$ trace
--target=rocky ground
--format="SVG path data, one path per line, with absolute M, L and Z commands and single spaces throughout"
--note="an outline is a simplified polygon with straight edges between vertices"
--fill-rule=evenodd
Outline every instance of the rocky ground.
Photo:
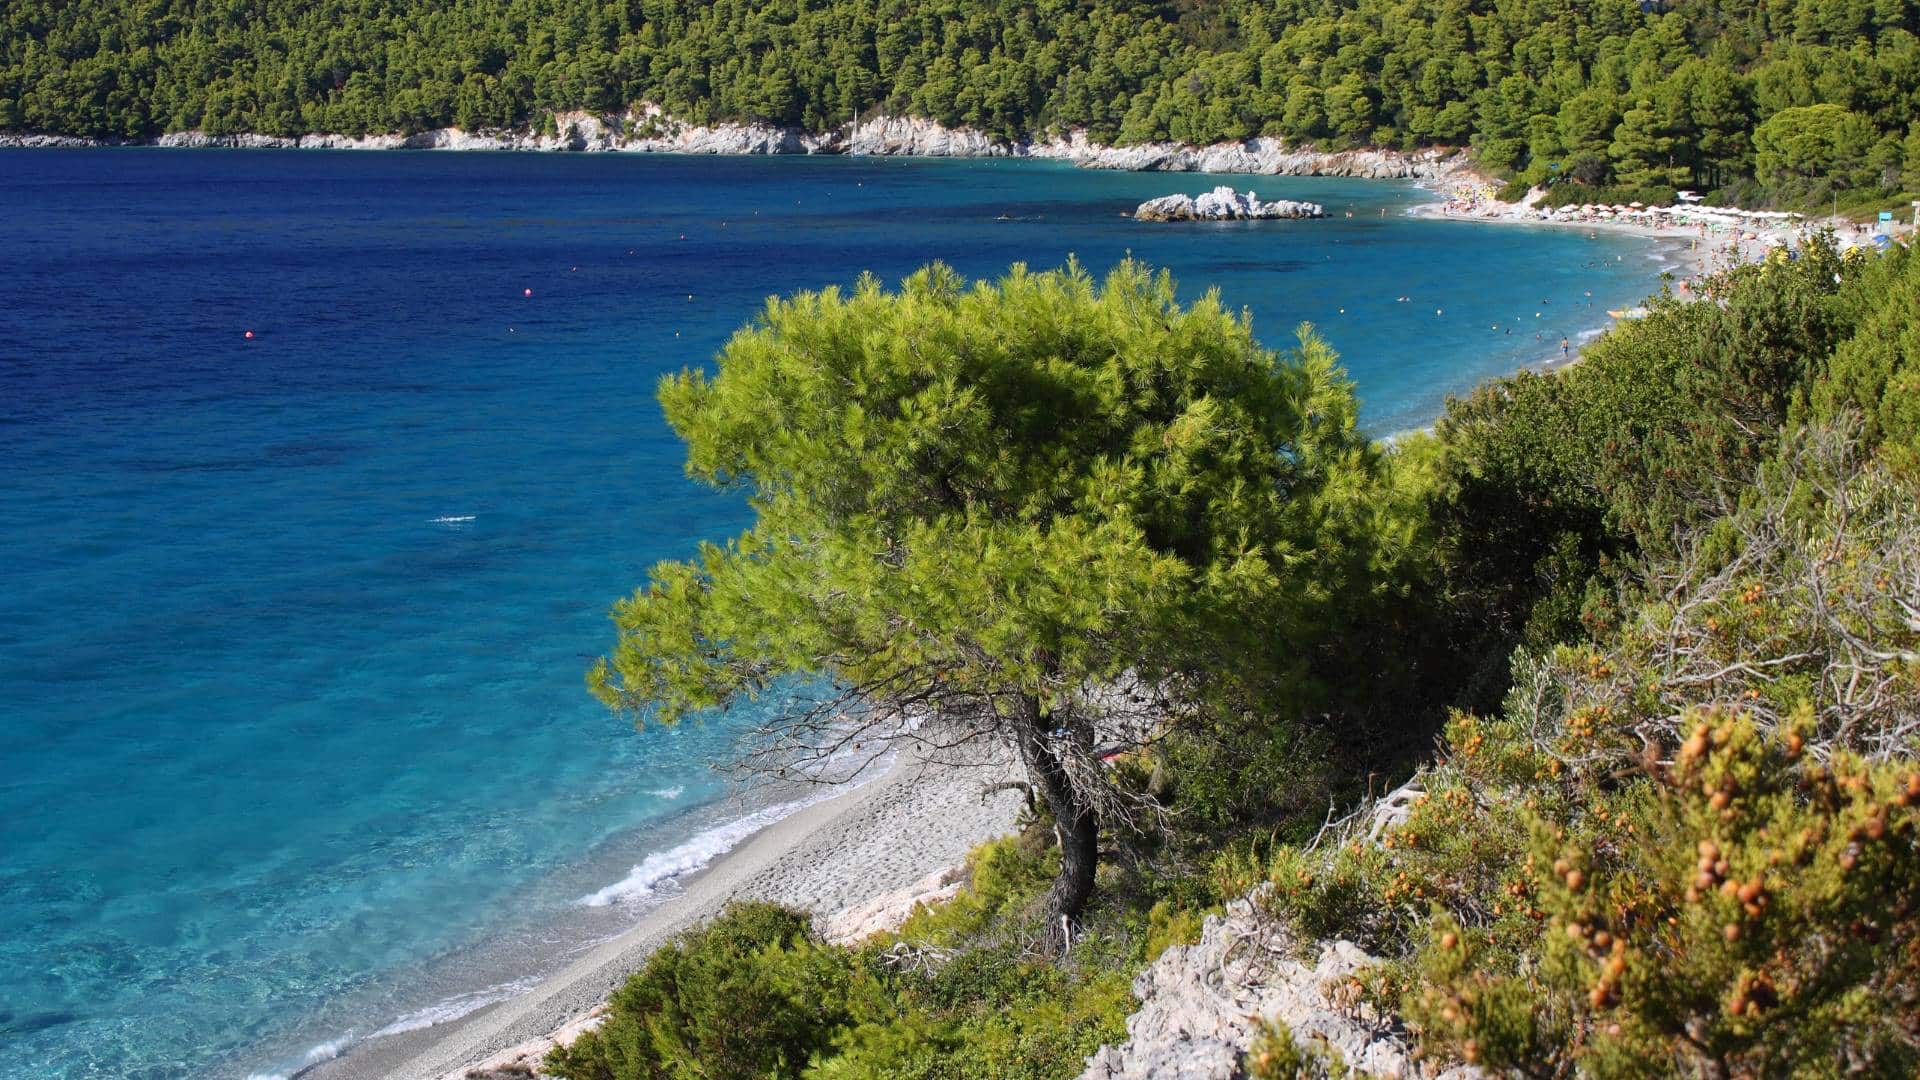
M 1359 1000 L 1357 975 L 1377 960 L 1349 940 L 1301 943 L 1264 910 L 1264 886 L 1205 920 L 1198 943 L 1168 948 L 1132 985 L 1142 1007 L 1127 1020 L 1128 1041 L 1103 1048 L 1090 1058 L 1080 1080 L 1235 1080 L 1246 1075 L 1246 1059 L 1264 1023 L 1285 1024 L 1299 1047 L 1317 1055 L 1330 1075 L 1343 1075 L 1342 1068 L 1385 1080 L 1479 1080 L 1484 1074 L 1468 1066 L 1433 1066 L 1416 1058 L 1410 1037 L 1395 1017 L 1380 1014 Z M 1353 839 L 1377 843 L 1387 830 L 1404 819 L 1421 792 L 1409 785 L 1384 797 L 1357 824 Z

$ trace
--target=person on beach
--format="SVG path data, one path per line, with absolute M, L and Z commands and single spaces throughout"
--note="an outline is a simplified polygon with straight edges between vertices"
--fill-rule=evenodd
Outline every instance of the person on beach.
M 1570 358 L 1570 343 L 1568 338 L 1563 337 L 1561 345 L 1563 358 L 1563 362 Z

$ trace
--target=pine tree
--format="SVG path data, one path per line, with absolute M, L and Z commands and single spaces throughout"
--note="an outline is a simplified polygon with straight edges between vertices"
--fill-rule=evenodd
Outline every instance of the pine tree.
M 1063 859 L 1048 901 L 1055 933 L 1083 910 L 1093 888 L 1102 815 L 1113 803 L 1098 756 L 1118 680 L 1175 696 L 1187 709 L 1219 693 L 1238 699 L 1301 679 L 1308 648 L 1341 609 L 1342 581 L 1364 579 L 1383 534 L 1366 519 L 1376 454 L 1355 428 L 1355 402 L 1327 347 L 1307 332 L 1289 358 L 1268 352 L 1210 295 L 1182 311 L 1170 280 L 1127 262 L 1098 285 L 1076 266 L 973 286 L 936 264 L 887 293 L 876 280 L 777 301 L 726 346 L 712 375 L 690 370 L 661 383 L 666 418 L 687 443 L 690 475 L 746 494 L 757 521 L 726 545 L 705 544 L 696 558 L 654 566 L 648 585 L 614 608 L 618 642 L 589 680 L 602 700 L 663 723 L 747 697 L 786 694 L 796 678 L 827 680 L 831 688 L 792 699 L 769 729 L 763 758 L 776 764 L 850 745 L 878 748 L 937 730 L 941 739 L 995 738 L 1011 745 L 1056 826 Z

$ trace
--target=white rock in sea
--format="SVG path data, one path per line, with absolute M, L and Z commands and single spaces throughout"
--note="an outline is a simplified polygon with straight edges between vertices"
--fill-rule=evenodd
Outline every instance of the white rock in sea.
M 1324 216 L 1324 208 L 1318 204 L 1285 200 L 1263 203 L 1252 190 L 1243 194 L 1228 186 L 1221 186 L 1197 197 L 1175 194 L 1146 201 L 1135 209 L 1134 218 L 1145 221 L 1234 220 L 1315 218 Z

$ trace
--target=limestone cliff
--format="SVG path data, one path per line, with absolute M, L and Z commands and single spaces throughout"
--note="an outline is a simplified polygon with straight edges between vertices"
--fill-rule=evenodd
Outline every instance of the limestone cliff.
M 1473 173 L 1465 153 L 1435 149 L 1408 152 L 1376 149 L 1321 151 L 1263 137 L 1199 147 L 1175 143 L 1152 143 L 1118 147 L 1093 142 L 1080 130 L 1034 140 L 1007 139 L 970 128 L 948 128 L 926 118 L 883 116 L 823 133 L 757 123 L 692 124 L 667 115 L 654 105 L 642 105 L 616 116 L 567 111 L 553 115 L 552 131 L 468 131 L 450 127 L 412 134 L 343 135 L 319 133 L 296 136 L 176 132 L 149 139 L 101 139 L 28 133 L 0 134 L 0 148 L 123 145 L 260 149 L 398 149 L 640 152 L 702 154 L 831 154 L 939 157 L 1015 157 L 1060 160 L 1091 168 L 1146 171 L 1237 173 L 1435 180 Z

